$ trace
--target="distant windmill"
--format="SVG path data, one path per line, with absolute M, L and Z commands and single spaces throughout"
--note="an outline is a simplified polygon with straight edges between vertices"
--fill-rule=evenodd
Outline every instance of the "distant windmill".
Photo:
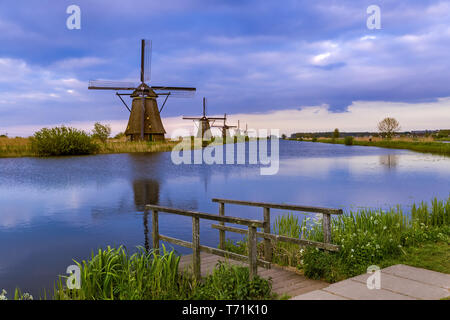
M 224 116 L 223 121 L 224 121 L 223 125 L 214 125 L 210 127 L 217 127 L 222 129 L 222 137 L 224 141 L 227 137 L 230 137 L 229 129 L 231 128 L 235 128 L 238 126 L 231 126 L 226 124 L 226 120 L 227 116 L 225 113 Z
M 225 120 L 225 118 L 221 117 L 207 117 L 206 114 L 206 108 L 207 102 L 205 96 L 203 99 L 203 113 L 202 117 L 189 117 L 183 116 L 184 121 L 185 120 L 191 120 L 198 121 L 199 125 L 198 126 L 197 138 L 203 138 L 203 140 L 211 140 L 212 137 L 210 132 L 211 126 L 217 120 Z
M 185 96 L 190 93 L 194 93 L 197 88 L 187 87 L 151 86 L 146 84 L 150 79 L 151 40 L 141 40 L 141 60 L 140 83 L 137 87 L 134 83 L 124 82 L 102 81 L 90 81 L 88 89 L 99 90 L 132 91 L 132 93 L 121 93 L 115 92 L 130 112 L 130 116 L 125 134 L 129 140 L 133 141 L 138 140 L 146 140 L 153 141 L 164 140 L 164 134 L 166 133 L 161 120 L 160 114 L 169 96 Z M 132 97 L 132 106 L 131 110 L 122 98 L 123 94 Z M 161 109 L 158 110 L 156 99 L 160 96 L 166 96 Z

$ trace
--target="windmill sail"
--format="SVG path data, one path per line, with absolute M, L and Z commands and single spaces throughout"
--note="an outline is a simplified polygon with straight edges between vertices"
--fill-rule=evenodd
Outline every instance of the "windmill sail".
M 151 40 L 145 40 L 143 39 L 141 43 L 141 82 L 146 82 L 150 81 L 151 75 L 151 64 L 152 48 L 152 44 Z
M 90 80 L 89 83 L 88 89 L 95 90 L 135 90 L 137 86 L 136 85 L 135 83 L 131 82 L 109 81 L 107 80 Z

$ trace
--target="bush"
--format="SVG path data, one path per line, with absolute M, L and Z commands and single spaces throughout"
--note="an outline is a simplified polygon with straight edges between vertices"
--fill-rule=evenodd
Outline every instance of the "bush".
M 62 126 L 50 129 L 44 128 L 34 134 L 34 135 L 31 139 L 31 146 L 34 152 L 40 156 L 53 156 L 76 155 L 83 155 L 95 153 L 99 149 L 98 145 L 94 143 L 91 137 L 83 131 Z
M 351 136 L 346 136 L 344 140 L 344 144 L 347 145 L 353 145 L 354 138 Z
M 312 140 L 312 142 L 317 142 L 317 137 L 313 137 Z
M 94 125 L 94 127 L 92 137 L 96 139 L 99 139 L 101 142 L 106 143 L 107 140 L 111 133 L 111 129 L 109 125 L 103 125 L 98 122 L 97 121 Z

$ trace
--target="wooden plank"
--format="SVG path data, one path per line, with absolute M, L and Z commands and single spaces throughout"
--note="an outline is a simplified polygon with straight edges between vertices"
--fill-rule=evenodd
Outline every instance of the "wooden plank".
M 200 250 L 213 254 L 227 258 L 248 263 L 248 257 L 246 256 L 227 251 L 216 248 L 200 245 Z M 258 259 L 257 262 L 258 265 L 265 268 L 270 268 L 272 264 L 268 262 L 263 260 Z
M 264 257 L 266 261 L 272 262 L 272 256 L 273 250 L 272 245 L 270 239 L 264 239 Z M 271 232 L 270 212 L 270 208 L 264 207 L 264 232 L 270 234 Z
M 159 232 L 158 215 L 158 211 L 154 210 L 152 210 L 152 229 L 153 245 L 153 249 L 155 250 L 159 250 Z
M 225 250 L 225 230 L 220 230 L 219 233 L 219 248 L 223 250 Z M 219 203 L 219 215 L 224 217 L 225 213 L 224 203 Z M 224 222 L 219 222 L 219 224 L 223 226 L 225 225 Z
M 189 242 L 179 239 L 170 237 L 162 235 L 159 235 L 159 239 L 162 241 L 165 241 L 173 244 L 182 246 L 188 248 L 192 248 L 192 244 L 193 243 Z
M 257 274 L 257 244 L 256 227 L 250 226 L 248 230 L 248 255 L 249 267 L 250 279 L 253 279 Z
M 236 200 L 227 199 L 213 198 L 212 201 L 215 202 L 232 204 L 241 205 L 251 206 L 262 207 L 277 209 L 289 210 L 305 212 L 325 213 L 330 214 L 343 214 L 342 209 L 326 208 L 321 207 L 305 206 L 294 205 L 284 204 L 280 204 L 260 202 L 256 202 Z
M 183 210 L 181 209 L 171 208 L 153 205 L 146 205 L 146 210 L 155 210 L 161 212 L 171 213 L 185 216 L 196 217 L 203 219 L 230 223 L 256 227 L 263 228 L 263 222 L 258 220 L 254 220 L 227 216 L 222 216 L 205 213 L 190 211 Z
M 192 238 L 193 260 L 193 267 L 194 275 L 197 280 L 200 280 L 201 276 L 200 253 L 200 229 L 199 218 L 197 217 L 192 217 Z
M 323 228 L 324 242 L 327 243 L 331 243 L 331 216 L 328 214 L 323 214 L 322 226 Z
M 322 249 L 330 251 L 340 251 L 340 246 L 329 243 L 325 243 L 289 237 L 280 235 L 269 234 L 261 232 L 257 232 L 257 237 L 270 239 L 274 241 L 280 241 L 292 243 L 307 246 L 313 246 Z M 223 228 L 224 230 L 242 234 L 246 234 L 247 232 L 245 229 L 233 227 L 216 225 L 211 225 L 212 228 L 219 229 Z

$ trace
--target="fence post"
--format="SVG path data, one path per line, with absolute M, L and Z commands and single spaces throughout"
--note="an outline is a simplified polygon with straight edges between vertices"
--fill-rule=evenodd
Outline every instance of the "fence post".
M 152 210 L 152 229 L 153 245 L 153 249 L 155 250 L 159 250 L 159 228 L 158 215 L 158 211 L 154 210 Z
M 255 226 L 249 226 L 248 231 L 248 251 L 250 279 L 253 279 L 257 274 L 257 239 L 256 235 L 257 231 Z
M 324 242 L 327 243 L 331 243 L 331 215 L 329 214 L 323 214 L 323 220 L 322 224 L 324 237 Z
M 225 250 L 225 230 L 220 230 L 219 233 L 219 247 L 221 250 Z M 224 207 L 224 203 L 220 202 L 219 203 L 219 214 L 220 216 L 224 216 L 225 214 Z M 223 222 L 219 222 L 220 225 L 223 226 L 226 224 Z
M 264 239 L 264 256 L 266 261 L 271 262 L 272 260 L 273 249 L 272 247 L 271 240 L 269 239 Z M 270 208 L 268 208 L 264 207 L 264 232 L 270 234 L 271 232 L 270 212 Z
M 199 218 L 197 217 L 193 217 L 192 220 L 192 238 L 193 260 L 193 269 L 194 275 L 197 280 L 200 280 L 201 276 L 200 254 L 200 237 L 199 239 L 200 231 Z

